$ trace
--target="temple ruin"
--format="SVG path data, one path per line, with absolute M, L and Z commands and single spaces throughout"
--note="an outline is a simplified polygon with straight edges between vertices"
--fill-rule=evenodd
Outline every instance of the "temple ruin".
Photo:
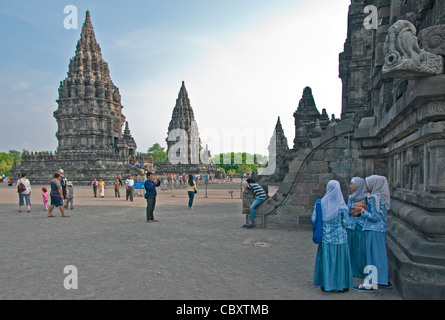
M 278 192 L 257 210 L 259 225 L 266 228 L 295 229 L 309 227 L 315 201 L 324 195 L 326 184 L 333 179 L 340 181 L 345 198 L 349 193 L 348 184 L 353 176 L 365 177 L 375 174 L 387 176 L 391 189 L 392 203 L 388 218 L 387 245 L 391 279 L 404 298 L 423 299 L 445 299 L 445 79 L 444 68 L 445 46 L 445 2 L 430 0 L 393 0 L 375 1 L 353 0 L 349 9 L 347 38 L 339 60 L 339 75 L 343 84 L 343 101 L 341 119 L 329 122 L 313 107 L 308 88 L 303 95 L 303 101 L 295 115 L 296 129 L 294 148 L 287 153 L 293 157 L 288 163 L 288 172 L 280 183 Z M 376 6 L 378 14 L 378 25 L 376 29 L 364 28 L 364 20 L 368 15 L 364 9 L 368 5 Z M 246 197 L 243 214 L 251 200 Z
M 95 178 L 110 182 L 115 180 L 119 174 L 126 175 L 130 173 L 137 175 L 140 171 L 129 164 L 129 158 L 135 155 L 137 146 L 131 134 L 128 123 L 122 112 L 121 96 L 119 90 L 111 80 L 108 65 L 103 59 L 100 47 L 96 39 L 88 10 L 77 45 L 75 55 L 70 61 L 67 78 L 60 82 L 58 103 L 58 109 L 53 113 L 59 127 L 56 135 L 58 142 L 57 152 L 35 152 L 28 154 L 23 154 L 21 166 L 16 166 L 12 171 L 12 176 L 17 176 L 22 172 L 27 172 L 32 183 L 47 184 L 59 168 L 63 168 L 67 177 L 76 184 L 89 184 Z

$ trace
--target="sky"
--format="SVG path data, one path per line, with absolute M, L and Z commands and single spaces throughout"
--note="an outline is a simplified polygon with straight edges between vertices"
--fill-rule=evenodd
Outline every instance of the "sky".
M 0 153 L 11 150 L 56 151 L 59 144 L 55 136 L 57 124 L 52 112 L 57 111 L 58 86 L 67 76 L 69 60 L 75 55 L 75 49 L 85 17 L 85 12 L 89 10 L 97 41 L 101 47 L 103 57 L 109 66 L 111 79 L 120 90 L 124 114 L 140 152 L 145 152 L 156 142 L 165 148 L 169 122 L 183 80 L 187 89 L 203 145 L 207 145 L 213 155 L 222 152 L 246 152 L 267 155 L 267 149 L 279 116 L 291 149 L 295 137 L 294 114 L 305 87 L 311 87 L 319 112 L 323 109 L 339 118 L 341 113 L 342 83 L 338 76 L 339 57 L 347 36 L 347 21 L 349 0 L 223 0 L 132 0 L 128 1 L 104 0 L 84 1 L 66 0 L 0 0 L 0 106 L 1 114 L 0 137 Z M 77 18 L 77 28 L 66 29 L 68 18 Z M 63 9 L 70 4 L 77 9 L 77 15 Z

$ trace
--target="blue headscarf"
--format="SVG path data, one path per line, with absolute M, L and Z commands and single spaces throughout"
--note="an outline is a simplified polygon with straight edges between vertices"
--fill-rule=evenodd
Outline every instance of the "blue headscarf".
M 322 213 L 323 221 L 330 221 L 338 216 L 340 209 L 348 209 L 345 203 L 339 182 L 335 180 L 331 180 L 327 185 L 326 190 L 326 195 L 321 199 Z
M 349 199 L 353 201 L 355 203 L 361 202 L 367 198 L 368 194 L 367 190 L 366 189 L 366 183 L 364 179 L 359 177 L 353 177 L 351 181 L 353 182 L 355 186 L 355 190 L 349 197 Z
M 390 210 L 391 203 L 391 199 L 389 185 L 386 177 L 382 176 L 374 175 L 373 176 L 367 177 L 365 181 L 370 191 L 369 197 L 374 197 L 376 201 L 376 207 L 377 211 L 380 211 L 380 199 L 384 201 L 387 210 Z

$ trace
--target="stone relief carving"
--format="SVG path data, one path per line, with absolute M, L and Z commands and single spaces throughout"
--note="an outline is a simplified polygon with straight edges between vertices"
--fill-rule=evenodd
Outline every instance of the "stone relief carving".
M 445 56 L 445 25 L 439 25 L 430 27 L 420 31 L 419 38 L 420 43 L 423 49 L 431 53 L 439 55 Z
M 426 51 L 420 48 L 416 34 L 416 28 L 411 22 L 404 20 L 400 20 L 390 27 L 384 46 L 385 62 L 382 70 L 385 75 L 390 77 L 409 80 L 424 76 L 431 76 L 441 74 L 443 69 L 443 64 L 442 57 Z

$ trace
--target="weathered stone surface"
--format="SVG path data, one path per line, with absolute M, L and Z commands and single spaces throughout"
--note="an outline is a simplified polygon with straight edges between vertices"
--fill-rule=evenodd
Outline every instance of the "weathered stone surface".
M 419 40 L 422 47 L 425 51 L 438 55 L 445 56 L 445 24 L 434 26 L 421 30 L 419 34 Z
M 420 48 L 418 42 L 416 35 L 417 32 L 415 27 L 410 21 L 400 20 L 390 27 L 384 48 L 385 52 L 385 63 L 382 70 L 383 74 L 390 77 L 410 80 L 422 76 L 440 75 L 443 71 L 443 61 L 442 57 L 426 51 Z

